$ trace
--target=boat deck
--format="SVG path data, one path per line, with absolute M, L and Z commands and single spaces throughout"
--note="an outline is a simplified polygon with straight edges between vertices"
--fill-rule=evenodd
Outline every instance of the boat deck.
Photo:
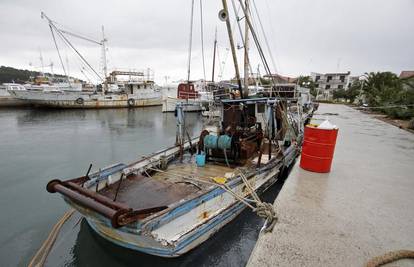
M 139 175 L 134 175 L 122 180 L 116 201 L 128 204 L 128 206 L 136 210 L 169 205 L 187 197 L 194 193 L 201 192 L 211 186 L 207 183 L 205 183 L 191 179 L 193 177 L 199 180 L 210 181 L 214 177 L 225 177 L 229 178 L 234 169 L 227 167 L 214 164 L 207 164 L 203 167 L 197 167 L 193 161 L 184 160 L 184 163 L 178 163 L 170 164 L 167 170 L 154 171 L 147 176 Z M 117 182 L 101 190 L 99 193 L 109 198 L 114 199 L 119 183 Z

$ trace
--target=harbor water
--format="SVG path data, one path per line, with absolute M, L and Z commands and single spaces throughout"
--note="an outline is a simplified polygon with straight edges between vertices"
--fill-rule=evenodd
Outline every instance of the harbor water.
M 48 181 L 55 178 L 62 179 L 83 176 L 87 171 L 89 164 L 93 164 L 93 170 L 118 162 L 129 163 L 147 154 L 173 144 L 175 140 L 176 122 L 173 114 L 163 114 L 160 107 L 149 108 L 94 110 L 9 109 L 0 109 L 0 204 L 1 208 L 0 227 L 0 266 L 26 266 L 47 236 L 52 227 L 68 208 L 60 196 L 47 193 L 45 187 Z M 245 265 L 254 246 L 263 221 L 247 209 L 234 221 L 202 245 L 185 256 L 175 259 L 162 259 L 115 246 L 94 233 L 83 218 L 77 221 L 55 245 L 55 249 L 46 262 L 50 266 L 127 266 L 132 264 L 143 266 L 171 265 L 180 266 L 241 266 Z M 198 136 L 202 126 L 202 117 L 192 112 L 186 115 L 186 122 L 190 136 Z M 278 184 L 265 194 L 265 198 L 272 203 L 282 185 Z

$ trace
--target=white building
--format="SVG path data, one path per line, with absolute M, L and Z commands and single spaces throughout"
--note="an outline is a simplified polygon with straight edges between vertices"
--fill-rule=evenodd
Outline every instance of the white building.
M 324 74 L 311 72 L 311 79 L 315 82 L 317 93 L 317 100 L 331 100 L 333 95 L 333 90 L 344 89 L 348 89 L 351 83 L 355 77 L 351 77 L 349 71 L 344 73 L 326 73 Z

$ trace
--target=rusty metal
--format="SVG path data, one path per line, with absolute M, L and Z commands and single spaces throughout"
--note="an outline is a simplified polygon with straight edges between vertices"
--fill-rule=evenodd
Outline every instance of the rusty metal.
M 130 209 L 128 205 L 125 204 L 120 202 L 116 202 L 109 198 L 92 191 L 80 186 L 80 185 L 70 182 L 63 182 L 64 185 L 71 188 L 72 189 L 77 191 L 81 194 L 90 198 L 102 204 L 110 207 L 116 209 L 126 209 L 126 210 Z
M 51 193 L 59 192 L 73 201 L 102 215 L 111 220 L 111 224 L 114 228 L 118 228 L 149 216 L 150 215 L 168 208 L 168 206 L 162 206 L 147 208 L 145 209 L 133 210 L 127 205 L 123 203 L 113 201 L 105 196 L 96 193 L 80 186 L 72 182 L 63 182 L 59 180 L 52 180 L 47 185 L 47 191 Z
M 157 212 L 164 210 L 168 208 L 168 206 L 162 206 L 158 207 L 154 207 L 145 209 L 137 210 L 126 213 L 118 213 L 120 214 L 114 217 L 114 218 L 117 224 L 121 226 L 129 224 L 136 221 L 147 217 Z
M 112 201 L 116 201 L 118 194 L 119 191 L 121 186 L 122 180 L 124 176 L 124 173 L 122 173 L 120 178 L 119 181 L 118 186 L 115 193 L 114 200 Z
M 92 163 L 90 163 L 89 167 L 85 176 L 88 180 L 90 179 L 89 174 L 91 170 L 92 166 Z M 86 183 L 86 180 L 82 182 L 81 185 L 83 188 L 85 181 Z
M 61 181 L 57 180 L 53 180 L 47 184 L 47 191 L 53 193 L 58 192 L 74 201 L 75 202 L 83 206 L 91 209 L 99 213 L 108 218 L 113 218 L 116 214 L 120 215 L 120 214 L 129 212 L 129 210 L 117 210 L 98 202 L 93 199 L 83 195 L 71 189 L 66 187 Z

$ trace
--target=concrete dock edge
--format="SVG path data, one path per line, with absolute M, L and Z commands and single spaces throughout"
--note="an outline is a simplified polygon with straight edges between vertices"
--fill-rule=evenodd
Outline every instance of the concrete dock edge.
M 393 250 L 406 249 L 414 250 L 414 135 L 410 133 L 346 106 L 321 104 L 316 116 L 322 118 L 327 118 L 340 128 L 331 172 L 326 174 L 312 173 L 299 168 L 299 159 L 274 203 L 279 219 L 272 233 L 261 233 L 248 262 L 247 266 L 362 266 L 371 258 Z M 414 261 L 402 260 L 391 266 L 414 266 Z

